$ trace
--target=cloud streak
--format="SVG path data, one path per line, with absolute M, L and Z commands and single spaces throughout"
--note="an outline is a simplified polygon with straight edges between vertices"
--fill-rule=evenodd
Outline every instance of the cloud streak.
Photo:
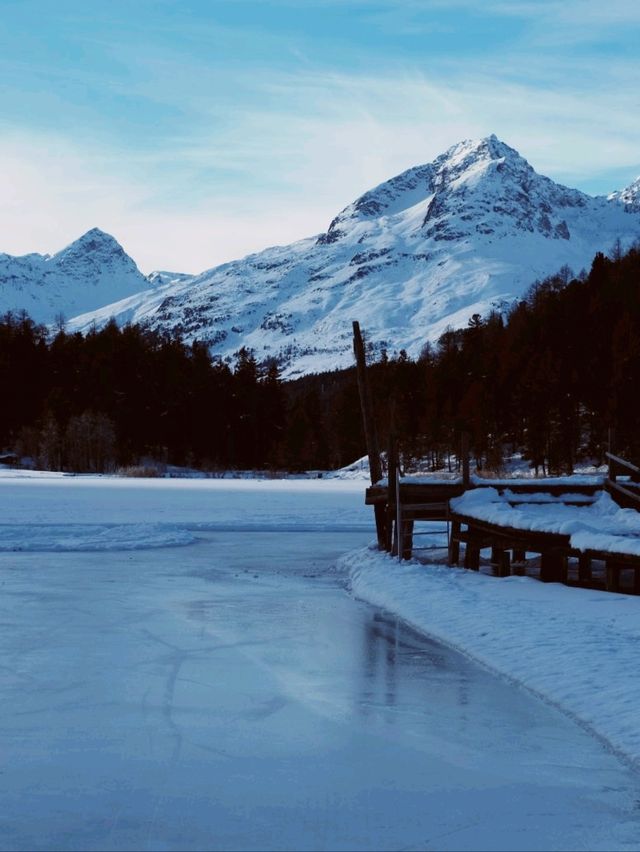
M 308 32 L 266 32 L 260 49 L 260 26 L 239 30 L 227 23 L 190 21 L 179 24 L 181 38 L 172 43 L 167 22 L 149 28 L 149 42 L 135 41 L 141 25 L 115 41 L 103 39 L 104 59 L 81 71 L 68 65 L 53 68 L 50 77 L 55 94 L 48 111 L 27 107 L 45 97 L 46 56 L 28 78 L 28 62 L 6 55 L 1 63 L 5 78 L 17 81 L 13 100 L 5 101 L 3 136 L 0 140 L 0 174 L 8 196 L 0 212 L 1 251 L 56 250 L 95 224 L 114 233 L 145 271 L 161 267 L 194 272 L 274 243 L 289 242 L 325 229 L 333 216 L 362 192 L 410 166 L 429 160 L 460 139 L 495 133 L 526 156 L 535 168 L 565 183 L 600 192 L 611 191 L 640 174 L 640 71 L 635 55 L 609 50 L 614 36 L 626 45 L 640 22 L 640 7 L 614 0 L 607 16 L 593 0 L 488 1 L 482 8 L 485 15 L 522 24 L 515 30 L 507 28 L 499 50 L 401 52 L 397 48 L 367 53 L 367 45 L 356 39 L 349 55 L 324 56 Z M 450 26 L 478 4 L 469 0 L 433 0 L 428 4 L 395 0 L 340 0 L 340 11 L 356 7 L 379 27 Z M 602 53 L 585 53 L 585 44 L 604 38 Z M 83 84 L 88 90 L 81 104 L 70 101 Z M 227 44 L 218 55 L 207 50 L 207 44 Z M 334 0 L 319 0 L 309 5 L 335 7 Z M 438 18 L 438 8 L 447 9 L 448 18 Z M 11 109 L 23 99 L 25 110 Z

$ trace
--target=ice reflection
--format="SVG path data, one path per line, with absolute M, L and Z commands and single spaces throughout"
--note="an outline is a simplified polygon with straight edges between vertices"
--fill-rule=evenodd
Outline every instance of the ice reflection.
M 425 709 L 434 702 L 433 688 L 437 685 L 438 694 L 435 700 L 440 705 L 444 700 L 454 708 L 466 708 L 469 703 L 469 679 L 464 669 L 464 658 L 452 662 L 453 653 L 414 630 L 403 621 L 383 611 L 374 611 L 363 622 L 362 686 L 358 705 L 362 716 L 369 716 L 374 708 L 383 708 L 391 710 L 407 705 Z M 386 723 L 393 725 L 399 718 L 397 712 L 389 712 L 384 715 Z
M 436 848 L 441 849 L 638 848 L 638 779 L 569 720 L 456 653 L 420 635 L 398 619 L 348 596 L 332 569 L 337 553 L 361 544 L 354 536 L 278 534 L 199 534 L 199 543 L 187 549 L 128 553 L 119 559 L 107 554 L 51 554 L 44 563 L 27 554 L 0 554 L 4 710 L 0 707 L 4 767 L 0 775 L 0 849 L 352 849 Z

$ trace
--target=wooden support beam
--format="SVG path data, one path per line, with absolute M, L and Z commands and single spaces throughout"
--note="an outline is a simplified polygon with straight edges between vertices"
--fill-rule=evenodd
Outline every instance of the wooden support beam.
M 618 592 L 620 588 L 620 572 L 622 567 L 621 564 L 611 557 L 605 560 L 606 572 L 606 590 L 612 592 Z
M 464 489 L 468 489 L 470 485 L 470 471 L 469 448 L 469 432 L 463 432 L 461 436 L 461 451 L 462 475 L 463 485 Z
M 580 583 L 589 583 L 592 579 L 592 573 L 591 558 L 589 554 L 581 552 L 578 558 L 578 579 Z
M 615 429 L 611 426 L 609 426 L 608 433 L 608 451 L 606 454 L 608 461 L 608 479 L 612 482 L 616 482 L 616 469 L 614 451 L 615 453 Z
M 459 539 L 461 528 L 460 521 L 451 521 L 448 548 L 448 562 L 449 566 L 459 565 L 460 557 L 460 539 Z
M 413 520 L 403 520 L 402 525 L 402 559 L 408 560 L 412 558 L 414 524 Z
M 566 582 L 567 576 L 567 557 L 560 552 L 553 550 L 549 550 L 541 554 L 540 580 L 544 582 Z
M 390 542 L 390 551 L 393 556 L 400 556 L 402 548 L 402 510 L 399 483 L 399 473 L 398 444 L 392 432 L 389 439 L 388 454 L 388 485 L 389 505 L 394 511 L 387 511 L 387 542 Z
M 382 471 L 378 441 L 373 414 L 373 406 L 371 392 L 367 374 L 366 358 L 362 336 L 358 321 L 353 321 L 353 328 L 354 338 L 353 343 L 356 362 L 358 384 L 366 446 L 369 462 L 371 482 L 375 485 L 382 477 Z M 374 508 L 378 545 L 382 549 L 386 546 L 386 512 L 383 506 L 376 504 Z
M 470 540 L 465 544 L 464 565 L 464 569 L 479 571 L 480 547 L 476 542 Z
M 499 548 L 494 546 L 492 549 L 491 561 L 493 574 L 498 577 L 506 577 L 511 575 L 511 560 L 509 550 Z
M 394 525 L 395 513 L 395 504 L 388 503 L 385 507 L 385 527 L 384 531 L 385 535 L 383 549 L 390 553 L 392 552 L 393 546 Z
M 394 527 L 396 520 L 396 502 L 398 498 L 397 489 L 397 445 L 394 435 L 390 433 L 387 451 L 387 478 L 388 482 L 387 493 L 386 525 L 385 534 L 385 549 L 391 553 L 395 551 L 394 544 L 395 540 L 394 531 Z

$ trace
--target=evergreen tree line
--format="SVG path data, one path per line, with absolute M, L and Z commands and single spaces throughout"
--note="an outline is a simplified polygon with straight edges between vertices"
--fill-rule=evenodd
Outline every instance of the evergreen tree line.
M 602 463 L 611 433 L 616 451 L 640 462 L 640 249 L 637 245 L 624 255 L 618 245 L 610 258 L 597 253 L 590 272 L 575 278 L 568 267 L 531 287 L 524 297 L 505 311 L 494 311 L 484 318 L 474 314 L 466 328 L 446 331 L 434 345 L 426 344 L 419 358 L 411 361 L 404 352 L 393 358 L 385 356 L 369 368 L 377 429 L 383 451 L 392 432 L 399 440 L 407 466 L 419 459 L 437 469 L 447 465 L 459 451 L 461 432 L 468 432 L 474 461 L 479 468 L 499 472 L 504 457 L 520 451 L 538 473 L 569 473 L 578 462 L 589 460 Z M 318 432 L 327 436 L 329 456 L 338 439 L 341 450 L 333 456 L 357 458 L 364 451 L 354 371 L 300 379 L 298 392 L 307 411 L 317 411 L 307 429 L 309 445 L 324 448 Z
M 282 386 L 275 366 L 261 372 L 251 352 L 241 349 L 232 367 L 211 359 L 206 347 L 198 343 L 188 346 L 176 339 L 135 326 L 120 328 L 113 322 L 84 336 L 60 330 L 52 336 L 23 313 L 20 317 L 6 315 L 0 323 L 0 384 L 3 401 L 0 423 L 0 446 L 32 458 L 43 468 L 100 472 L 138 464 L 142 458 L 179 465 L 191 465 L 213 470 L 224 468 L 251 468 L 272 463 L 282 433 L 284 405 Z
M 97 472 L 140 463 L 141 457 L 212 470 L 269 468 L 294 470 L 338 468 L 365 454 L 355 370 L 343 370 L 282 382 L 275 364 L 259 365 L 250 350 L 240 349 L 232 366 L 211 358 L 204 344 L 185 345 L 180 340 L 136 326 L 119 327 L 114 323 L 85 335 L 47 331 L 24 315 L 6 315 L 0 323 L 0 385 L 3 401 L 0 422 L 0 447 L 34 458 L 43 468 Z M 384 355 L 369 367 L 377 427 L 383 450 L 392 431 L 399 439 L 407 461 L 426 457 L 435 468 L 447 463 L 458 448 L 461 431 L 468 431 L 477 466 L 497 470 L 505 453 L 521 451 L 540 472 L 566 472 L 584 458 L 602 460 L 611 428 L 615 429 L 617 451 L 640 460 L 640 406 L 635 398 L 640 386 L 640 249 L 608 258 L 598 253 L 589 273 L 575 279 L 568 268 L 532 287 L 525 297 L 507 311 L 472 317 L 466 329 L 446 331 L 435 345 L 426 344 L 419 358 Z

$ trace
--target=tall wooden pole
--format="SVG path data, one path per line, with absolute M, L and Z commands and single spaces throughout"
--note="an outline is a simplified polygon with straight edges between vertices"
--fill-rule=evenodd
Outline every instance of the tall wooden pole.
M 373 413 L 372 397 L 367 374 L 364 345 L 358 321 L 353 321 L 354 349 L 357 371 L 357 376 L 365 440 L 369 463 L 371 483 L 376 484 L 382 477 L 382 471 L 379 448 Z M 376 504 L 374 507 L 378 544 L 381 549 L 385 547 L 385 522 L 386 511 L 383 505 Z
M 470 486 L 470 469 L 469 446 L 469 433 L 465 431 L 461 436 L 461 450 L 462 472 L 463 487 L 467 490 Z
M 385 549 L 392 554 L 396 554 L 397 528 L 394 536 L 394 524 L 397 520 L 397 507 L 399 498 L 397 476 L 398 451 L 397 442 L 394 433 L 390 432 L 387 454 L 387 474 L 388 482 L 387 495 L 386 530 Z M 393 410 L 391 423 L 393 424 Z

